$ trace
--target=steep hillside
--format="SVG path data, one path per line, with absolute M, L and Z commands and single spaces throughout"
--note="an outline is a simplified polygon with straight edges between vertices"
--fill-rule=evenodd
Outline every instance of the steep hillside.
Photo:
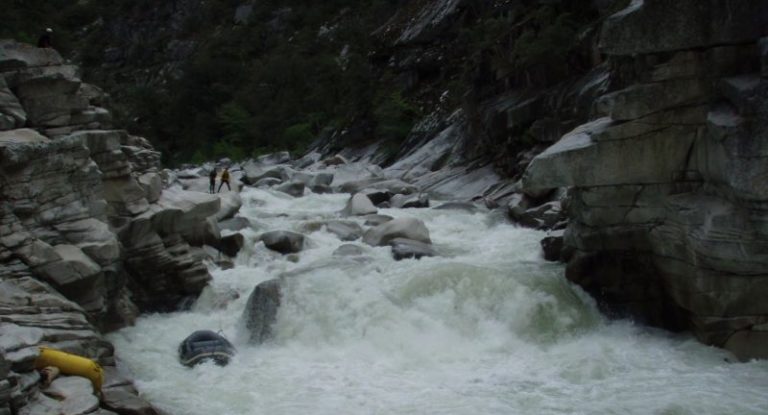
M 391 0 L 313 2 L 300 0 L 247 2 L 182 0 L 164 3 L 117 1 L 109 5 L 98 2 L 71 2 L 58 26 L 72 58 L 83 63 L 85 78 L 103 87 L 111 94 L 118 124 L 148 136 L 172 163 L 226 156 L 241 158 L 276 149 L 304 152 L 315 139 L 333 142 L 332 150 L 380 142 L 383 162 L 393 161 L 415 124 L 428 117 L 443 119 L 462 107 L 469 122 L 463 127 L 476 143 L 466 152 L 470 157 L 492 155 L 503 173 L 520 173 L 518 154 L 533 147 L 538 139 L 549 140 L 581 121 L 589 110 L 586 104 L 574 112 L 574 94 L 567 90 L 575 80 L 597 64 L 594 38 L 600 19 L 625 2 L 592 2 L 586 6 L 569 2 L 455 0 L 406 2 Z M 514 107 L 514 127 L 501 119 L 501 114 Z

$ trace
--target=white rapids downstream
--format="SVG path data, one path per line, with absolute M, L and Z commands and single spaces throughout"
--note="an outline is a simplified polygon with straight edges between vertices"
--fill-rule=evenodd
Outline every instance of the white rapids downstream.
M 141 317 L 135 326 L 110 335 L 122 366 L 134 376 L 142 395 L 160 409 L 174 415 L 313 414 L 635 414 L 683 415 L 724 414 L 768 414 L 768 362 L 730 363 L 729 353 L 700 344 L 688 336 L 674 335 L 622 321 L 610 321 L 599 314 L 590 298 L 564 278 L 562 265 L 544 262 L 538 244 L 544 233 L 515 227 L 493 213 L 427 209 L 386 209 L 379 212 L 397 217 L 410 216 L 424 220 L 440 257 L 395 262 L 388 248 L 365 247 L 367 260 L 331 256 L 343 242 L 323 230 L 308 234 L 309 245 L 296 264 L 252 241 L 260 231 L 276 229 L 296 230 L 306 221 L 335 217 L 349 196 L 309 194 L 299 199 L 269 190 L 246 189 L 240 214 L 255 224 L 233 270 L 212 269 L 213 280 L 191 311 Z M 288 271 L 272 342 L 258 346 L 245 343 L 241 315 L 253 286 Z M 191 369 L 178 364 L 177 344 L 197 329 L 220 330 L 239 350 L 228 367 L 204 364 Z M 224 302 L 234 291 L 240 295 L 235 301 Z

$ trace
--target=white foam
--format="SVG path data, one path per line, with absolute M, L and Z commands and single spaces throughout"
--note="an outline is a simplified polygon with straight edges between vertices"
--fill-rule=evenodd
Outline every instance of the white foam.
M 302 220 L 333 217 L 345 205 L 346 195 L 310 195 L 296 200 L 271 191 L 248 189 L 243 195 L 243 212 L 263 227 L 248 233 L 251 240 L 232 270 L 215 270 L 212 285 L 191 312 L 143 316 L 135 326 L 111 335 L 121 362 L 133 372 L 142 395 L 170 414 L 613 414 L 768 414 L 768 363 L 728 364 L 725 352 L 704 346 L 687 337 L 677 337 L 624 322 L 608 322 L 599 315 L 590 299 L 563 278 L 561 266 L 544 262 L 539 255 L 541 233 L 489 220 L 487 214 L 428 209 L 384 210 L 392 216 L 414 216 L 424 220 L 442 257 L 395 262 L 387 249 L 366 247 L 370 262 L 333 258 L 331 254 L 342 242 L 323 230 L 308 235 L 312 245 L 294 264 L 252 242 L 257 233 L 269 229 L 297 229 Z M 262 346 L 248 346 L 238 331 L 240 317 L 250 291 L 257 284 L 287 271 L 295 274 L 286 280 L 274 341 Z M 223 368 L 208 364 L 189 369 L 177 363 L 177 343 L 196 329 L 221 330 L 240 351 L 229 366 Z M 234 291 L 241 296 L 222 307 L 221 298 Z

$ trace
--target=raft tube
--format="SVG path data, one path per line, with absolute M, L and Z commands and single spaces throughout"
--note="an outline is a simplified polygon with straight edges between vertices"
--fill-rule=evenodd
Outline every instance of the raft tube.
M 39 347 L 40 354 L 35 361 L 35 368 L 40 369 L 50 366 L 57 367 L 62 375 L 80 376 L 90 380 L 96 392 L 100 392 L 104 379 L 104 373 L 102 367 L 92 359 L 69 353 L 59 350 L 46 347 Z
M 208 360 L 213 360 L 218 366 L 224 366 L 228 364 L 230 359 L 235 353 L 235 348 L 226 338 L 210 330 L 200 330 L 194 332 L 180 343 L 178 350 L 180 363 L 186 366 L 191 367 Z

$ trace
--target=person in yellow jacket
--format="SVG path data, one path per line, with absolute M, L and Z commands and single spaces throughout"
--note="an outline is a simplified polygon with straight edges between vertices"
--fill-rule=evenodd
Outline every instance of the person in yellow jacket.
M 229 171 L 226 167 L 223 172 L 221 174 L 219 187 L 217 193 L 220 192 L 223 185 L 226 184 L 229 191 L 231 191 L 231 188 L 229 183 L 230 177 Z

